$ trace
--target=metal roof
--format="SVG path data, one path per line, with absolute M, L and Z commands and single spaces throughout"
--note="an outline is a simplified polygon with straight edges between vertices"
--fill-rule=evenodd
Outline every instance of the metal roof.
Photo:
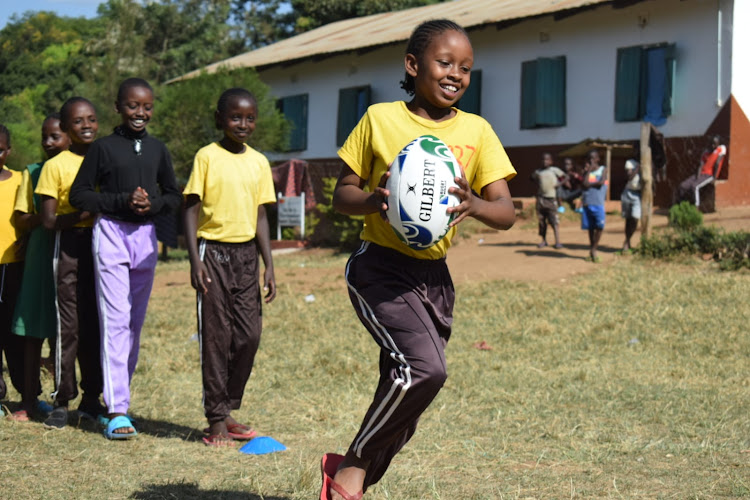
M 328 56 L 338 53 L 366 49 L 406 41 L 415 27 L 423 21 L 440 18 L 451 19 L 467 29 L 484 25 L 510 22 L 526 18 L 559 13 L 593 6 L 613 0 L 455 0 L 453 1 L 398 11 L 377 14 L 335 22 L 284 40 L 212 64 L 172 80 L 176 81 L 197 76 L 202 71 L 215 72 L 218 68 L 261 67 L 292 62 L 313 57 Z

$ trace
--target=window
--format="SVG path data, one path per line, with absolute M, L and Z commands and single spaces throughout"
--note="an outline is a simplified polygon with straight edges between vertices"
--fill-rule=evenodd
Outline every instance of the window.
M 337 137 L 336 142 L 337 146 L 342 146 L 351 132 L 364 114 L 370 104 L 371 98 L 371 90 L 369 85 L 364 86 L 340 89 L 339 94 L 339 99 L 337 129 Z
M 621 122 L 645 120 L 658 126 L 664 125 L 673 108 L 673 92 L 675 65 L 675 45 L 662 44 L 655 46 L 638 46 L 618 49 L 617 56 L 615 100 L 615 120 Z
M 457 107 L 461 110 L 479 115 L 481 107 L 481 77 L 482 75 L 481 70 L 476 70 L 471 72 L 470 84 L 469 86 L 460 100 L 457 104 Z
M 529 129 L 547 127 L 560 127 L 566 125 L 566 60 L 565 56 L 550 58 L 540 58 L 522 63 L 521 82 L 521 129 Z
M 308 94 L 301 94 L 282 98 L 277 101 L 277 107 L 279 110 L 291 124 L 292 128 L 290 136 L 288 151 L 299 151 L 307 149 L 308 99 Z

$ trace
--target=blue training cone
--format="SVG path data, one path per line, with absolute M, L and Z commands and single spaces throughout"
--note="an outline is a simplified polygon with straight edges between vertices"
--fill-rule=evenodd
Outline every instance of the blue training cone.
M 259 455 L 283 451 L 287 449 L 283 444 L 268 436 L 261 436 L 253 439 L 244 445 L 238 450 L 242 453 L 247 454 Z

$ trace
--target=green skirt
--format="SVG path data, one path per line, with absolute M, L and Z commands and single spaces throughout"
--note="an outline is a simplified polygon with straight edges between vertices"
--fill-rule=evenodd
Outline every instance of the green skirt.
M 23 276 L 20 290 L 13 319 L 12 330 L 16 335 L 33 337 L 43 339 L 56 337 L 56 330 L 55 284 L 52 264 L 54 233 L 40 226 L 32 230 L 29 239 L 25 259 Z

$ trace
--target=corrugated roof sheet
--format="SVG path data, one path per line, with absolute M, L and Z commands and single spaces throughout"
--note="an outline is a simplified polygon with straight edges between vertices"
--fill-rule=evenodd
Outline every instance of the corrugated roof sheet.
M 456 0 L 449 2 L 335 22 L 285 40 L 217 62 L 179 77 L 173 81 L 197 76 L 203 69 L 212 72 L 221 67 L 260 67 L 355 50 L 359 50 L 408 40 L 413 29 L 423 21 L 439 18 L 448 18 L 467 28 L 544 15 L 601 4 L 612 0 Z

